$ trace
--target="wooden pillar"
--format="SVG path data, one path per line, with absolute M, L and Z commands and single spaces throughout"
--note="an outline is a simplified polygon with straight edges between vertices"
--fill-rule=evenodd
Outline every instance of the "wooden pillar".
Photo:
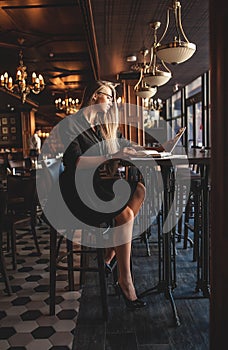
M 123 88 L 124 98 L 125 104 L 123 110 L 124 115 L 123 119 L 125 124 L 123 128 L 124 132 L 123 133 L 126 138 L 131 141 L 135 142 L 139 144 L 144 145 L 145 135 L 144 137 L 143 115 L 141 105 L 141 99 L 136 96 L 134 90 L 134 86 L 132 82 L 123 81 Z
M 122 108 L 122 121 L 121 119 L 122 126 L 122 130 L 121 130 L 124 136 L 124 137 L 128 139 L 129 135 L 128 133 L 127 120 L 127 107 L 128 99 L 127 90 L 127 86 L 126 81 L 123 81 L 123 98 L 124 102 Z
M 211 218 L 211 296 L 210 319 L 210 350 L 225 349 L 228 338 L 228 240 L 228 223 L 227 219 L 228 215 L 228 117 L 227 108 L 228 86 L 228 49 L 226 36 L 227 34 L 227 26 L 228 12 L 226 0 L 209 0 L 210 30 L 210 59 L 211 81 L 211 122 L 212 148 L 211 171 L 212 193 Z
M 31 109 L 29 110 L 25 110 L 21 111 L 21 115 L 22 135 L 22 140 L 23 152 L 23 156 L 25 157 L 29 155 L 29 140 L 31 136 L 34 133 L 35 129 L 35 109 Z

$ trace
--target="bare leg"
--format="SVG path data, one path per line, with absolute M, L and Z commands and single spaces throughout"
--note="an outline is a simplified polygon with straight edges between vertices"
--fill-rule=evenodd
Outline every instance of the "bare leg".
M 114 257 L 115 255 L 115 251 L 114 247 L 108 247 L 110 248 L 106 248 L 105 261 L 107 264 L 111 264 L 110 263 Z
M 143 184 L 142 183 L 138 183 L 136 189 L 136 190 L 133 195 L 131 199 L 128 204 L 128 208 L 129 206 L 132 210 L 134 214 L 134 217 L 136 217 L 141 207 L 145 197 L 145 188 Z
M 117 233 L 113 236 L 117 239 L 116 240 L 115 250 L 117 259 L 119 276 L 118 281 L 124 293 L 129 300 L 136 300 L 137 296 L 135 290 L 132 279 L 130 264 L 131 254 L 131 245 L 132 235 L 133 229 L 134 219 L 138 212 L 143 202 L 145 194 L 145 190 L 143 184 L 138 184 L 137 189 L 134 194 L 129 204 L 115 219 L 116 225 L 115 229 Z M 124 244 L 117 244 L 122 241 Z
M 136 190 L 134 194 L 128 204 L 128 207 L 133 211 L 134 215 L 134 217 L 136 217 L 140 209 L 144 199 L 145 195 L 145 187 L 140 183 L 138 183 Z M 108 265 L 111 262 L 115 255 L 115 248 L 113 247 L 111 247 L 106 249 L 105 261 Z M 129 228 L 132 233 L 132 230 L 129 226 Z

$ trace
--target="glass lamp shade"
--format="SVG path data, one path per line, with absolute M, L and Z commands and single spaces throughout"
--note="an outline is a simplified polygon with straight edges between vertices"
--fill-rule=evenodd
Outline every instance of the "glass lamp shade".
M 156 53 L 158 57 L 162 60 L 167 63 L 174 64 L 178 64 L 186 61 L 192 57 L 196 50 L 196 45 L 193 43 L 185 42 L 181 41 L 181 42 L 174 41 L 174 42 L 164 45 L 158 45 L 156 49 Z
M 145 83 L 152 87 L 160 86 L 165 84 L 170 80 L 172 76 L 171 72 L 166 71 L 168 72 L 158 70 L 157 69 L 155 74 L 151 73 L 148 73 L 144 75 L 143 80 Z
M 141 98 L 148 98 L 153 97 L 156 93 L 157 92 L 157 88 L 155 87 L 141 87 L 135 91 L 135 94 Z

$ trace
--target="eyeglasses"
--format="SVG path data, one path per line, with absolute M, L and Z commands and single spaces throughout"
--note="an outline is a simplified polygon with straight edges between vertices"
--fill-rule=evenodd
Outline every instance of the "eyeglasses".
M 99 93 L 98 91 L 98 94 L 102 94 L 106 96 L 107 97 L 109 101 L 113 102 L 113 97 L 110 95 L 104 92 L 100 91 Z

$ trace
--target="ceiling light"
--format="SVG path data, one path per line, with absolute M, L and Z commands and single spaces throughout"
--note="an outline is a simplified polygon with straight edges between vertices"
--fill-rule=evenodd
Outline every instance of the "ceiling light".
M 148 73 L 146 73 L 143 78 L 144 82 L 151 86 L 156 87 L 157 85 L 157 87 L 161 86 L 165 84 L 170 80 L 171 76 L 171 72 L 167 71 L 167 72 L 156 69 L 156 71 L 152 71 L 152 69 L 148 71 L 150 72 Z
M 79 109 L 79 98 L 73 99 L 70 97 L 66 96 L 65 99 L 62 100 L 61 98 L 56 99 L 55 102 L 56 109 L 61 110 L 59 111 L 64 111 L 67 115 L 76 113 Z
M 151 27 L 154 31 L 154 42 L 152 47 L 151 48 L 151 57 L 149 65 L 146 65 L 144 72 L 143 81 L 150 86 L 154 87 L 158 87 L 163 85 L 165 84 L 171 79 L 172 75 L 171 71 L 168 68 L 162 60 L 158 62 L 156 51 L 157 43 L 157 32 L 158 28 L 160 28 L 161 23 L 157 21 L 158 22 L 151 23 L 150 25 Z
M 145 87 L 139 87 L 135 90 L 135 94 L 141 98 L 145 99 L 148 98 L 152 97 L 153 96 L 157 93 L 157 89 L 156 87 L 152 88 L 154 87 L 143 86 Z
M 23 60 L 23 54 L 22 49 L 20 49 L 19 54 L 19 65 L 16 70 L 16 75 L 15 82 L 13 82 L 13 78 L 6 72 L 5 73 L 1 75 L 0 82 L 1 87 L 3 87 L 7 90 L 16 94 L 19 94 L 21 97 L 21 103 L 25 103 L 27 95 L 31 92 L 35 94 L 39 94 L 44 89 L 45 85 L 44 80 L 42 75 L 40 73 L 37 77 L 37 73 L 33 72 L 31 78 L 31 83 L 28 83 L 27 76 L 28 76 L 27 71 L 27 67 L 24 65 Z M 24 38 L 19 38 L 18 41 L 21 46 L 24 42 Z
M 160 99 L 159 98 L 157 99 L 150 98 L 147 102 L 147 109 L 150 110 L 157 111 L 161 111 L 163 108 L 163 101 Z
M 135 65 L 135 70 L 140 70 L 140 77 L 138 81 L 134 87 L 135 93 L 136 95 L 140 97 L 140 98 L 147 99 L 155 95 L 157 91 L 157 87 L 152 87 L 147 85 L 143 79 L 144 74 L 144 70 L 145 70 L 147 66 L 146 63 L 146 57 L 149 51 L 144 45 L 139 52 L 143 55 L 143 63 L 138 63 L 140 64 Z
M 166 27 L 164 32 L 157 45 L 156 51 L 159 58 L 167 63 L 174 64 L 178 64 L 187 61 L 194 54 L 196 50 L 196 46 L 194 43 L 190 43 L 187 38 L 185 34 L 182 26 L 181 17 L 181 5 L 179 1 L 173 1 L 173 6 L 167 10 L 167 18 Z M 162 45 L 161 43 L 167 32 L 169 25 L 170 11 L 173 11 L 175 20 L 175 24 L 176 32 L 172 42 Z

